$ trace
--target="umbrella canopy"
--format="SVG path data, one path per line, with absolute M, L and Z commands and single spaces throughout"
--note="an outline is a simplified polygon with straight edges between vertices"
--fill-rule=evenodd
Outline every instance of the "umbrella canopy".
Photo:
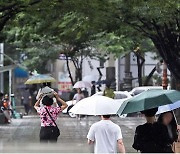
M 175 103 L 161 106 L 158 108 L 158 112 L 155 114 L 159 114 L 163 113 L 174 110 L 180 108 L 180 100 L 176 102 Z
M 118 114 L 123 115 L 121 114 L 125 114 L 132 113 L 141 111 L 154 108 L 157 107 L 168 104 L 170 104 L 179 100 L 180 100 L 180 91 L 172 90 L 147 90 L 149 91 L 145 91 L 138 95 L 124 102 L 120 108 L 119 107 Z
M 86 75 L 88 76 L 84 76 L 82 80 L 83 81 L 91 83 L 92 81 L 96 81 L 96 76 L 92 75 Z
M 91 88 L 91 83 L 84 81 L 78 81 L 78 83 L 77 81 L 73 87 L 74 88 Z
M 49 82 L 56 82 L 56 80 L 52 77 L 48 75 L 38 74 L 40 75 L 35 75 L 29 78 L 25 83 L 26 84 L 37 84 Z
M 104 96 L 93 96 L 86 98 L 78 102 L 69 112 L 71 112 L 75 114 L 90 115 L 111 115 L 116 114 L 118 110 L 122 103 L 118 103 L 112 99 Z

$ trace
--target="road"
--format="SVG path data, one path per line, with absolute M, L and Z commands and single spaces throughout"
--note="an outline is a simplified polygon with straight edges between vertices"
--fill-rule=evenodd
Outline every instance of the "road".
M 0 153 L 7 152 L 24 152 L 29 153 L 27 152 L 42 153 L 46 152 L 49 153 L 86 153 L 93 152 L 93 146 L 87 145 L 86 135 L 90 127 L 93 123 L 98 121 L 101 117 L 87 117 L 80 120 L 75 118 L 71 118 L 65 115 L 60 115 L 57 123 L 61 131 L 61 135 L 59 139 L 57 144 L 39 144 L 39 140 L 40 120 L 38 115 L 33 115 L 29 116 L 26 116 L 21 119 L 13 119 L 12 124 L 0 125 Z M 133 137 L 136 126 L 143 123 L 145 121 L 141 118 L 124 118 L 122 119 L 118 117 L 112 117 L 112 121 L 119 125 L 122 128 L 123 138 L 127 153 L 128 152 L 135 152 L 131 146 L 133 141 Z

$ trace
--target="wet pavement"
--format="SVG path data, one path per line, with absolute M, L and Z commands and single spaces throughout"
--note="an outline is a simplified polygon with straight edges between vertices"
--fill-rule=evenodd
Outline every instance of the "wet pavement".
M 30 116 L 26 116 L 21 119 L 13 119 L 12 124 L 0 125 L 0 153 L 5 152 L 19 152 L 17 153 L 24 152 L 28 153 L 30 152 L 39 153 L 43 152 L 52 153 L 86 153 L 93 152 L 93 146 L 87 145 L 87 141 L 86 136 L 90 126 L 95 122 L 97 122 L 101 117 L 94 117 L 94 116 L 82 118 L 81 121 L 75 118 L 71 118 L 66 115 L 60 115 L 59 119 L 58 119 L 57 123 L 61 131 L 61 134 L 57 144 L 39 144 L 39 140 L 40 120 L 38 116 L 34 115 Z M 131 146 L 133 141 L 133 137 L 136 126 L 143 123 L 145 121 L 141 118 L 130 117 L 126 118 L 112 117 L 112 121 L 119 125 L 122 128 L 123 138 L 127 153 L 128 152 L 135 152 Z

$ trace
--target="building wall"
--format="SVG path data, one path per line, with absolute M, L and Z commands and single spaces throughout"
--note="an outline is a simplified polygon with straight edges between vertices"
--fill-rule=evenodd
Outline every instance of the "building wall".
M 88 75 L 91 75 L 95 77 L 96 81 L 97 81 L 100 76 L 99 75 L 99 71 L 98 73 L 97 67 L 100 67 L 100 62 L 98 60 L 87 58 L 85 58 L 85 60 L 83 62 L 82 77 L 84 77 Z M 100 69 L 103 75 L 101 79 L 104 80 L 106 79 L 106 69 L 104 68 L 102 69 Z M 89 64 L 89 60 L 90 62 L 92 64 Z M 92 68 L 89 66 L 92 65 Z M 106 63 L 104 66 L 106 67 Z
M 115 59 L 112 57 L 111 56 L 110 60 L 104 63 L 104 68 L 101 69 L 101 71 L 103 75 L 101 79 L 101 80 L 105 80 L 106 78 L 106 67 L 115 65 L 114 66 L 116 70 L 115 76 L 116 78 L 116 89 L 119 89 L 119 84 L 124 82 L 125 72 L 124 74 L 125 68 L 125 57 L 122 57 Z M 100 67 L 100 63 L 98 60 L 87 58 L 85 58 L 83 62 L 82 73 L 82 77 L 93 75 L 96 80 L 97 81 L 99 77 L 99 73 L 98 72 L 97 67 Z M 60 74 L 67 74 L 66 63 L 66 61 L 64 60 L 56 60 L 54 64 L 53 65 L 53 69 L 52 73 L 54 77 L 55 77 L 57 81 L 60 81 Z M 151 71 L 158 61 L 153 59 L 153 57 L 156 55 L 150 52 L 145 54 L 145 63 L 143 69 L 143 76 L 147 76 Z M 130 55 L 130 70 L 134 79 L 132 83 L 133 85 L 133 87 L 138 86 L 137 77 L 138 79 L 138 69 L 136 60 L 136 56 L 132 53 Z M 70 60 L 70 67 L 72 74 L 73 78 L 75 78 L 75 69 L 73 64 Z M 56 88 L 58 88 L 58 83 L 54 84 L 55 89 Z
M 58 81 L 51 86 L 54 88 L 58 88 L 56 89 L 61 90 L 59 86 L 59 84 L 61 84 L 63 82 L 70 82 L 70 80 L 69 75 L 67 69 L 66 62 L 65 60 L 61 60 L 59 59 L 55 61 L 53 65 L 52 72 L 52 76 Z M 70 60 L 69 62 L 71 73 L 73 77 L 74 79 L 75 77 L 75 69 L 73 64 Z
M 154 60 L 154 57 L 157 55 L 154 53 L 148 52 L 146 53 L 145 54 L 145 61 L 144 66 L 142 72 L 143 72 L 143 76 L 145 76 L 149 75 L 149 74 L 154 67 L 159 61 L 158 60 Z M 132 73 L 132 75 L 134 79 L 132 83 L 133 85 L 133 87 L 138 86 L 138 79 L 137 81 L 138 75 L 137 59 L 136 56 L 132 53 L 131 52 L 130 65 L 130 70 Z M 121 58 L 119 58 L 119 64 L 118 68 L 119 72 L 119 79 L 120 83 L 122 83 L 125 76 L 124 72 L 125 70 L 124 71 L 125 65 L 125 57 Z M 168 70 L 168 75 L 170 75 L 170 73 Z M 161 74 L 158 74 L 162 76 L 162 72 Z

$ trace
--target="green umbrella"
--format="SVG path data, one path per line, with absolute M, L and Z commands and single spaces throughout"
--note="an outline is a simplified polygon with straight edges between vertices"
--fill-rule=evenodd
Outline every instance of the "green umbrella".
M 179 100 L 180 100 L 180 91 L 172 90 L 147 90 L 149 91 L 145 91 L 140 94 L 136 96 L 131 98 L 132 99 L 127 100 L 122 104 L 117 113 L 118 114 L 123 115 L 121 114 L 125 114 L 137 112 L 145 110 L 150 109 L 164 105 L 173 103 Z

